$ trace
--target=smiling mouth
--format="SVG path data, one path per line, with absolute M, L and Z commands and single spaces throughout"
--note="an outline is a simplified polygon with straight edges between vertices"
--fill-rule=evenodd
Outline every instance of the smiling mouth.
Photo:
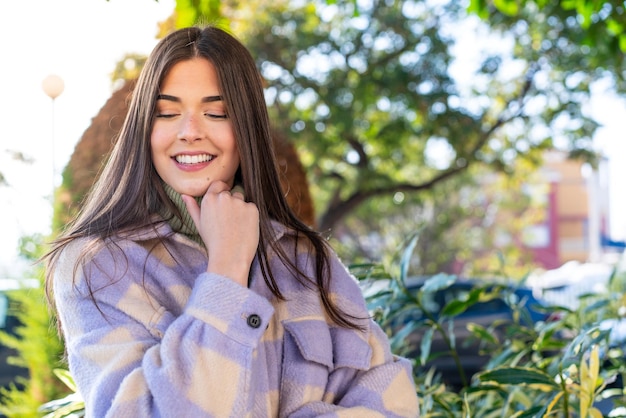
M 207 154 L 202 154 L 198 155 L 176 155 L 174 158 L 178 164 L 195 164 L 207 162 L 212 160 L 215 156 Z

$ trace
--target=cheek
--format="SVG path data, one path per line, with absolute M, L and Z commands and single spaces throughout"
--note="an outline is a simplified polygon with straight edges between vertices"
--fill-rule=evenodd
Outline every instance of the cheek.
M 230 129 L 223 131 L 218 137 L 216 134 L 216 139 L 220 137 L 220 148 L 226 152 L 230 154 L 231 160 L 234 163 L 236 160 L 236 165 L 239 166 L 240 160 L 240 156 L 237 144 L 231 127 Z
M 170 145 L 171 141 L 168 139 L 172 137 L 167 132 L 162 129 L 153 129 L 152 133 L 150 137 L 150 146 L 153 157 L 158 156 L 166 151 Z
M 166 148 L 167 144 L 163 141 L 163 137 L 158 135 L 159 134 L 154 131 L 150 138 L 150 152 L 152 163 L 159 172 L 160 170 L 166 155 Z

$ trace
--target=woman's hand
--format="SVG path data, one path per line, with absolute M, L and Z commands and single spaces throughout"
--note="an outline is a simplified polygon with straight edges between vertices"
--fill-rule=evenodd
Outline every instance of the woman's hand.
M 236 188 L 231 191 L 229 186 L 222 181 L 212 182 L 203 198 L 201 208 L 192 196 L 183 195 L 182 197 L 208 251 L 208 264 L 207 271 L 227 277 L 243 286 L 247 286 L 250 267 L 256 252 L 259 240 L 259 218 L 258 209 L 254 203 L 245 202 L 243 193 Z

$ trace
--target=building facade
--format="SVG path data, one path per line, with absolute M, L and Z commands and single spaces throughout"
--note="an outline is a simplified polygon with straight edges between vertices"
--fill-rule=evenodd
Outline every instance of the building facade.
M 545 156 L 544 164 L 538 177 L 542 187 L 534 187 L 540 193 L 544 193 L 545 215 L 542 222 L 529 227 L 523 243 L 533 251 L 535 260 L 538 264 L 547 269 L 554 269 L 569 261 L 592 262 L 600 261 L 606 254 L 623 250 L 622 244 L 610 240 L 609 186 L 608 177 L 608 161 L 604 158 L 600 160 L 598 166 L 594 169 L 587 163 L 567 158 L 567 153 L 552 151 Z

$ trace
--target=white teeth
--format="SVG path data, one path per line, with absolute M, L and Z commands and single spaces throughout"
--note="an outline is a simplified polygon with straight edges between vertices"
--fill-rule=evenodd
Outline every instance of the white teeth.
M 209 161 L 213 159 L 213 156 L 207 154 L 203 154 L 201 155 L 179 155 L 175 156 L 175 158 L 178 163 L 185 164 L 195 164 Z

